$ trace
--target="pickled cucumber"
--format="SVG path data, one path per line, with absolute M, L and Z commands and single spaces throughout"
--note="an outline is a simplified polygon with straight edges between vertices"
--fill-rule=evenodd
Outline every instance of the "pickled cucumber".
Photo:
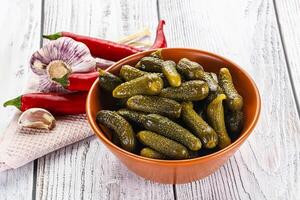
M 139 94 L 152 95 L 156 95 L 160 93 L 163 87 L 163 81 L 158 75 L 154 74 L 148 74 L 143 76 L 124 83 L 116 87 L 113 91 L 113 97 L 118 98 L 125 98 L 133 96 Z
M 182 105 L 182 112 L 181 116 L 186 125 L 191 129 L 193 134 L 200 138 L 205 148 L 213 148 L 217 145 L 218 141 L 218 137 L 215 131 L 197 114 L 193 108 L 193 106 L 192 102 L 183 102 Z
M 191 150 L 196 151 L 200 149 L 202 144 L 200 140 L 186 129 L 174 122 L 167 118 L 157 114 L 147 114 L 143 123 L 144 127 L 149 130 L 152 131 L 156 132 L 170 139 L 172 139 L 186 146 Z
M 236 135 L 241 132 L 241 131 L 243 127 L 243 123 L 244 119 L 243 112 L 241 111 L 233 111 L 235 112 L 227 111 L 226 114 L 225 118 L 226 126 L 231 134 Z
M 209 103 L 217 97 L 218 95 L 223 94 L 224 94 L 223 90 L 218 84 L 217 89 L 218 90 L 209 92 L 209 96 L 208 94 L 206 101 L 207 99 L 208 104 Z
M 112 134 L 112 141 L 115 145 L 120 146 L 121 146 L 121 142 L 117 134 Z
M 121 68 L 119 75 L 120 77 L 126 81 L 129 81 L 135 79 L 144 75 L 148 73 L 144 71 L 142 71 L 136 68 L 129 65 L 123 65 Z
M 145 145 L 150 147 L 155 150 L 167 156 L 168 157 L 175 159 L 185 159 L 189 157 L 187 148 L 183 146 L 183 145 L 156 133 L 149 131 L 140 131 L 137 135 L 138 140 Z
M 140 69 L 144 71 L 153 72 L 161 72 L 162 70 L 162 63 L 165 62 L 161 59 L 156 57 L 151 57 L 147 56 L 149 57 L 144 57 L 140 60 L 136 66 L 139 70 Z
M 238 111 L 242 109 L 243 104 L 243 100 L 242 96 L 238 93 L 234 86 L 230 72 L 227 68 L 221 68 L 219 74 L 219 78 L 220 86 L 222 87 L 227 98 L 225 101 L 228 107 L 231 111 Z
M 181 105 L 177 102 L 171 99 L 166 98 L 162 97 L 153 96 L 137 95 L 128 99 L 127 103 L 127 107 L 130 109 L 144 112 L 149 113 L 154 113 L 163 115 L 172 118 L 178 118 L 180 117 L 181 109 Z
M 174 88 L 176 87 L 168 87 L 161 90 L 160 96 L 180 101 L 194 101 L 201 100 L 207 97 L 209 90 L 207 83 L 201 80 L 195 80 L 191 81 L 188 81 L 181 84 L 181 86 Z
M 151 57 L 155 57 L 160 59 L 164 59 L 162 57 L 162 49 L 157 49 L 156 51 L 150 54 Z
M 118 77 L 110 73 L 100 69 L 98 70 L 99 74 L 99 79 L 100 87 L 104 89 L 106 91 L 110 92 L 114 90 L 117 86 L 123 83 L 123 81 Z
M 214 92 L 217 91 L 218 87 L 221 87 L 217 84 L 219 83 L 207 72 L 204 72 L 202 78 L 201 76 L 201 80 L 203 80 L 207 83 L 210 90 L 210 92 Z
M 218 77 L 216 73 L 210 72 L 209 71 L 209 74 L 218 84 L 219 80 L 218 82 Z
M 131 110 L 127 109 L 121 109 L 116 112 L 127 120 L 131 122 L 134 122 L 142 126 L 143 124 L 143 120 L 145 120 L 145 118 L 146 114 L 144 113 Z
M 170 86 L 175 87 L 179 87 L 181 84 L 181 77 L 179 73 L 177 72 L 176 67 L 176 63 L 174 61 L 168 60 L 169 61 L 164 61 L 162 64 L 162 72 L 167 79 L 170 85 Z
M 186 58 L 182 58 L 178 63 L 176 67 L 178 72 L 188 79 L 189 80 L 193 80 L 200 79 L 203 77 L 204 71 L 201 65 Z
M 177 67 L 178 72 L 179 72 L 185 76 L 188 80 L 203 80 L 207 83 L 210 90 L 212 92 L 216 91 L 218 86 L 218 81 L 215 80 L 213 76 L 209 72 L 205 72 L 200 64 L 197 63 L 189 60 L 187 58 L 183 58 L 178 62 Z
M 118 137 L 120 141 L 122 148 L 123 148 L 128 151 L 133 152 L 135 152 L 134 151 L 136 147 L 136 140 L 134 132 L 130 124 L 121 116 L 116 112 L 107 110 L 102 110 L 97 113 L 97 118 L 96 116 L 97 123 L 99 123 L 114 131 L 114 132 Z
M 224 94 L 220 94 L 208 105 L 207 110 L 207 115 L 210 122 L 210 123 L 216 132 L 218 136 L 218 147 L 222 149 L 231 144 L 231 140 L 227 132 L 224 119 L 224 110 L 222 102 L 226 99 L 226 96 Z
M 166 156 L 156 151 L 151 148 L 147 147 L 144 148 L 140 151 L 140 155 L 146 157 L 154 159 L 165 159 L 166 157 Z
M 169 85 L 168 79 L 162 74 L 164 73 L 153 73 L 151 74 L 155 74 L 159 76 L 163 81 L 164 87 L 168 87 Z
M 150 72 L 146 72 L 136 68 L 129 65 L 123 65 L 120 71 L 120 77 L 126 81 L 130 81 L 137 78 L 147 74 L 151 74 Z M 165 76 L 161 73 L 152 73 L 157 75 L 161 78 L 162 78 L 164 85 L 165 86 L 169 85 L 168 81 Z

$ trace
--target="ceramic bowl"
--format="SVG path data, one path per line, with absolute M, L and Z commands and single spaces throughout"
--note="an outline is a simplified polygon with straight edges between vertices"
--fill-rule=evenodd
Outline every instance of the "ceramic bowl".
M 205 177 L 213 173 L 225 163 L 241 146 L 252 132 L 255 127 L 259 117 L 261 104 L 259 92 L 254 82 L 247 72 L 239 66 L 226 58 L 202 50 L 183 48 L 166 48 L 162 50 L 162 55 L 165 60 L 172 60 L 177 62 L 182 58 L 187 58 L 201 64 L 206 71 L 218 73 L 219 69 L 223 67 L 229 68 L 233 78 L 236 87 L 239 93 L 243 96 L 244 102 L 243 110 L 245 118 L 244 126 L 240 135 L 232 144 L 225 148 L 214 153 L 205 156 L 192 159 L 182 160 L 159 160 L 147 158 L 128 152 L 117 146 L 110 141 L 110 131 L 97 125 L 96 120 L 96 115 L 99 110 L 104 109 L 109 109 L 113 106 L 111 100 L 106 93 L 101 90 L 99 84 L 98 80 L 95 81 L 90 90 L 88 95 L 86 104 L 88 121 L 92 129 L 101 141 L 122 163 L 126 165 L 129 170 L 146 179 L 161 183 L 174 184 L 191 182 Z M 154 50 L 150 50 L 133 55 L 123 59 L 113 65 L 106 70 L 117 75 L 121 67 L 126 64 L 134 66 L 141 58 L 150 54 Z

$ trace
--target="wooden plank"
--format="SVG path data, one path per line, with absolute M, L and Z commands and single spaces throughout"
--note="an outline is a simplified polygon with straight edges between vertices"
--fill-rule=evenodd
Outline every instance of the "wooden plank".
M 38 169 L 37 192 L 37 199 L 173 199 L 172 185 L 162 185 L 153 183 L 145 180 L 135 175 L 126 169 L 106 148 L 94 137 L 91 138 L 67 147 L 39 159 Z
M 37 187 L 36 199 L 172 199 L 174 198 L 172 185 L 161 185 L 146 181 L 130 172 L 110 153 L 96 137 L 93 137 L 57 151 L 46 156 L 38 160 Z M 44 34 L 51 33 L 63 30 L 116 40 L 125 35 L 136 31 L 147 26 L 153 31 L 157 24 L 157 18 L 156 1 L 111 1 L 107 0 L 95 1 L 73 1 L 45 0 L 45 15 Z
M 11 1 L 6 1 L 0 8 L 1 17 L 0 20 L 0 25 L 3 29 L 0 33 L 1 40 L 0 41 L 0 53 L 2 58 L 0 61 L 0 78 L 1 82 L 0 89 L 1 94 L 6 94 L 0 96 L 0 101 L 1 103 L 20 94 L 24 91 L 27 80 L 29 59 L 32 53 L 39 48 L 40 40 L 41 3 L 38 3 L 34 1 L 22 2 L 15 0 Z M 1 104 L 0 109 L 0 129 L 3 131 L 10 121 L 14 114 L 16 109 L 12 107 L 4 108 Z
M 33 162 L 30 163 L 17 169 L 5 171 L 0 174 L 0 191 L 1 199 L 6 200 L 15 199 L 30 200 L 32 197 L 32 191 L 35 186 L 33 184 Z
M 251 74 L 259 88 L 262 99 L 262 110 L 260 120 L 254 132 L 236 154 L 219 170 L 211 176 L 193 183 L 176 186 L 177 199 L 298 199 L 300 188 L 299 172 L 300 168 L 299 137 L 300 125 L 295 103 L 293 96 L 276 19 L 272 0 L 226 1 L 200 1 L 194 0 L 170 1 L 159 1 L 160 18 L 166 19 L 168 27 L 167 32 L 170 46 L 176 47 L 181 46 L 198 48 L 208 50 L 225 56 L 239 64 Z
M 40 40 L 41 7 L 41 2 L 32 0 L 30 1 L 22 1 L 12 0 L 2 2 L 0 9 L 0 26 L 2 30 L 0 33 L 0 53 L 1 57 L 0 64 L 0 78 L 1 82 L 0 87 L 0 101 L 1 103 L 9 99 L 20 95 L 25 88 L 24 86 L 27 80 L 29 58 L 34 51 L 39 48 Z M 1 199 L 31 199 L 33 187 L 33 162 L 15 170 L 11 170 L 0 173 L 0 193 Z M 0 106 L 0 131 L 0 137 L 2 134 L 15 113 L 15 108 L 4 108 Z
M 282 1 L 274 0 L 275 8 L 277 12 L 278 16 L 278 20 L 280 28 L 282 35 L 282 41 L 283 41 L 287 59 L 289 66 L 295 90 L 296 96 L 297 96 L 298 104 L 299 106 L 300 94 L 299 88 L 300 86 L 300 69 L 299 65 L 300 61 L 300 26 L 299 22 L 300 18 L 300 2 L 296 0 L 288 0 Z

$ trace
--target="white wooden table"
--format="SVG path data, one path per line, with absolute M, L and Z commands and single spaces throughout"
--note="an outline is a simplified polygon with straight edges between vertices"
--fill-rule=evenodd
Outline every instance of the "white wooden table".
M 191 47 L 207 50 L 225 56 L 239 64 L 250 73 L 258 85 L 262 98 L 262 111 L 260 120 L 254 132 L 236 154 L 222 167 L 215 173 L 204 179 L 189 184 L 177 185 L 162 185 L 147 181 L 130 172 L 94 137 L 61 149 L 15 170 L 0 173 L 0 199 L 16 200 L 21 199 L 144 199 L 252 199 L 282 200 L 287 199 L 300 199 L 300 124 L 299 120 L 300 80 L 300 0 L 294 0 L 171 0 L 55 0 L 2 0 L 0 8 L 0 82 L 0 103 L 21 93 L 27 80 L 28 57 L 44 43 L 40 35 L 64 30 L 114 40 L 148 26 L 153 32 L 159 19 L 165 19 L 167 24 L 165 28 L 169 47 Z M 11 108 L 4 109 L 0 107 L 0 135 L 8 124 L 15 110 Z

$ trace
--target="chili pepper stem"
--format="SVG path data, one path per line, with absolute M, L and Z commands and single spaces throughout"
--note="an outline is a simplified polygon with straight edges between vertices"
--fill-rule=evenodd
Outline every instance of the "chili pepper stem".
M 19 109 L 21 109 L 21 100 L 22 96 L 19 96 L 15 98 L 7 101 L 2 105 L 5 107 L 10 106 L 14 106 L 18 108 Z
M 59 60 L 55 60 L 55 61 L 50 62 L 47 67 L 47 71 L 50 78 L 52 80 L 60 84 L 64 87 L 67 87 L 69 83 L 68 78 L 68 77 L 71 73 L 71 70 L 69 66 L 64 62 Z
M 47 35 L 43 35 L 43 39 L 44 38 L 51 40 L 55 40 L 63 36 L 62 33 L 63 32 L 58 32 L 53 34 Z
M 53 78 L 52 80 L 58 83 L 64 87 L 65 89 L 69 84 L 68 75 L 70 74 L 67 74 L 65 75 L 61 78 Z

